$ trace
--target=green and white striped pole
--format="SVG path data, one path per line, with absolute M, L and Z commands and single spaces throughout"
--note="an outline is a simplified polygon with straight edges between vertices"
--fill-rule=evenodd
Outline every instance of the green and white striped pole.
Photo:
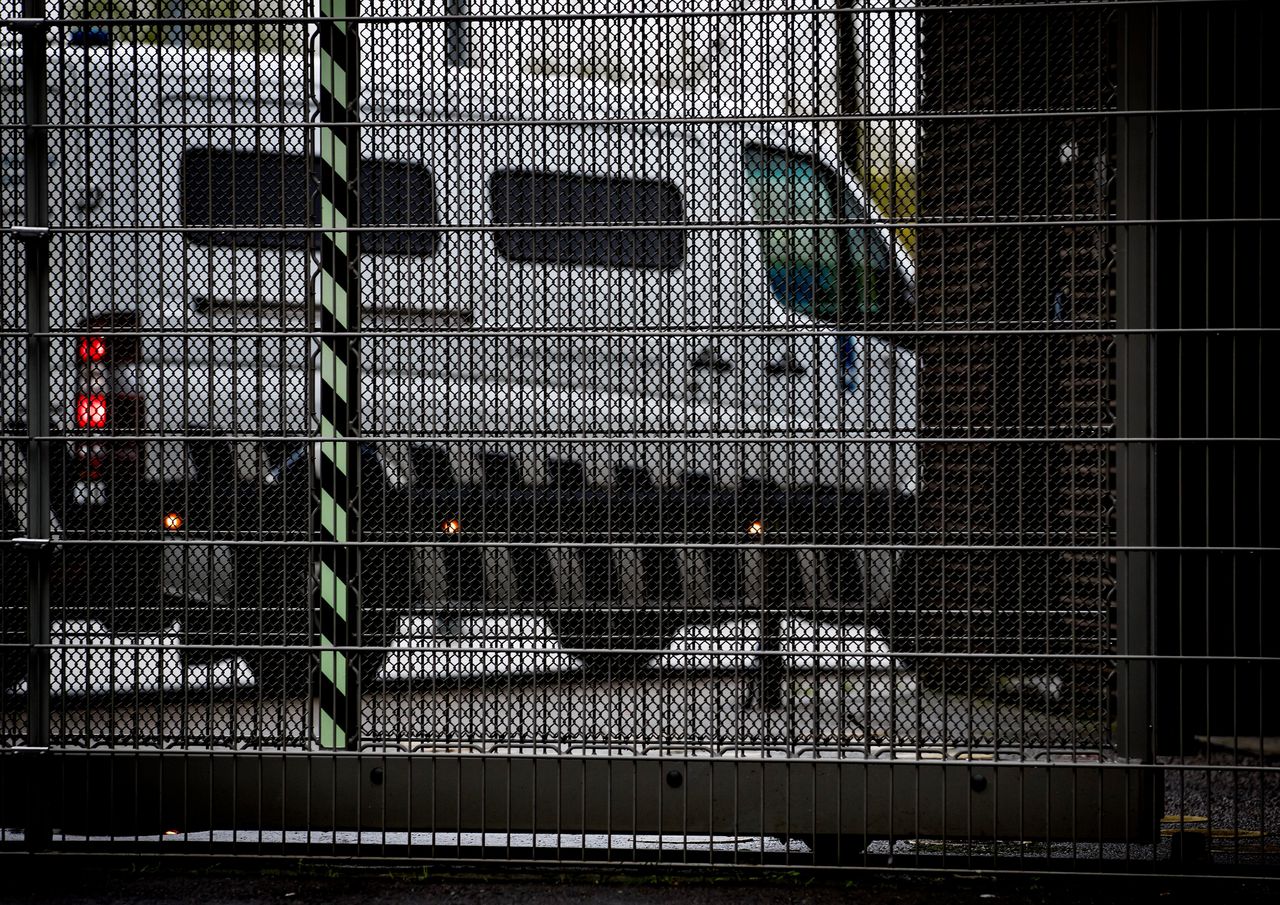
M 359 549 L 348 544 L 358 538 L 356 498 L 359 485 L 360 318 L 359 235 L 345 230 L 359 224 L 359 66 L 356 24 L 348 19 L 358 15 L 358 0 L 319 0 L 320 269 L 318 282 L 321 338 L 319 410 L 320 448 L 319 462 L 320 588 L 320 619 L 319 744 L 326 748 L 355 749 L 360 734 L 361 702 L 358 670 L 348 649 L 359 645 Z

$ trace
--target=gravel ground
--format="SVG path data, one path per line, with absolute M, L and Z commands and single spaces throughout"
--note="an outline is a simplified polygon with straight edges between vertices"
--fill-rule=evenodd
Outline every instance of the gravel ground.
M 1208 753 L 1189 756 L 1165 763 L 1165 813 L 1171 817 L 1178 815 L 1203 818 L 1205 831 L 1229 828 L 1254 831 L 1280 842 L 1280 772 L 1275 771 L 1280 762 L 1278 757 L 1261 758 L 1214 749 Z M 1202 821 L 1197 820 L 1183 824 L 1189 829 Z

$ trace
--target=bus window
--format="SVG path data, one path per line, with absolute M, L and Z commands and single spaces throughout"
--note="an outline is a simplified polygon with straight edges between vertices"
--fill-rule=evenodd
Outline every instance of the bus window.
M 677 229 L 652 229 L 651 225 L 678 225 L 684 221 L 684 203 L 679 189 L 672 183 L 623 177 L 603 177 L 554 172 L 502 171 L 494 173 L 490 182 L 490 205 L 495 225 L 538 225 L 536 229 L 495 231 L 494 240 L 499 254 L 511 261 L 664 270 L 677 270 L 683 265 L 686 251 L 684 231 Z M 549 229 L 549 225 L 566 226 L 596 224 L 631 228 L 617 229 Z
M 889 255 L 877 230 L 839 224 L 866 220 L 866 215 L 850 192 L 844 191 L 838 174 L 808 157 L 771 148 L 749 146 L 744 153 L 745 177 L 758 223 L 777 223 L 777 228 L 761 230 L 769 282 L 775 297 L 788 308 L 829 322 L 853 325 L 880 310 L 882 293 L 888 290 Z
M 192 244 L 253 249 L 307 248 L 309 235 L 305 227 L 319 225 L 319 160 L 299 154 L 257 150 L 234 150 L 202 147 L 185 149 L 182 166 L 182 214 L 185 227 L 211 227 L 210 231 L 192 230 L 186 240 Z M 360 170 L 361 254 L 432 256 L 439 252 L 440 234 L 434 229 L 413 230 L 413 226 L 434 226 L 438 220 L 432 171 L 417 163 L 363 159 Z M 394 227 L 383 232 L 370 228 L 383 225 Z

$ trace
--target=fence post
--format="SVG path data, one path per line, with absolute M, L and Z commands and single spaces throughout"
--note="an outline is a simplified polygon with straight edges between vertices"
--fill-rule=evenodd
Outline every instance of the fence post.
M 1122 331 L 1116 341 L 1117 381 L 1117 602 L 1118 683 L 1116 743 L 1122 756 L 1143 763 L 1151 762 L 1153 754 L 1152 664 L 1147 658 L 1153 652 L 1151 603 L 1153 519 L 1152 474 L 1151 359 L 1153 340 L 1151 257 L 1151 201 L 1150 166 L 1152 121 L 1150 115 L 1127 113 L 1152 109 L 1152 10 L 1139 6 L 1121 12 L 1119 100 L 1121 112 L 1117 138 L 1117 217 L 1140 222 L 1117 227 L 1117 325 Z
M 319 44 L 320 188 L 320 356 L 319 431 L 321 439 L 319 460 L 320 614 L 319 743 L 325 748 L 354 749 L 358 744 L 361 717 L 359 672 L 351 651 L 360 639 L 359 549 L 350 542 L 359 540 L 357 497 L 359 485 L 360 321 L 359 234 L 347 230 L 359 224 L 359 57 L 357 33 L 358 0 L 320 0 Z
M 49 435 L 51 378 L 48 342 L 50 298 L 49 267 L 49 167 L 46 110 L 47 90 L 45 0 L 23 0 L 22 75 L 24 86 L 24 160 L 25 216 L 19 235 L 24 241 L 25 292 L 27 324 L 27 520 L 25 543 L 28 553 L 28 746 L 38 758 L 50 743 L 50 564 L 48 554 L 50 534 L 50 448 Z M 27 791 L 29 805 L 26 838 L 30 846 L 38 849 L 50 841 L 47 791 L 40 782 L 30 782 Z

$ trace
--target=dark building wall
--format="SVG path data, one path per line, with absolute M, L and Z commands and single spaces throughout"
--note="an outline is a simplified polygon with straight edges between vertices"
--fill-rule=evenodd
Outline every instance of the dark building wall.
M 939 332 L 918 340 L 922 435 L 960 441 L 922 444 L 919 504 L 924 544 L 990 548 L 918 555 L 898 607 L 900 628 L 917 632 L 924 649 L 1037 655 L 1106 652 L 1113 642 L 1114 557 L 1093 551 L 1010 551 L 1007 547 L 1095 547 L 1113 542 L 1114 467 L 1109 442 L 1114 416 L 1113 348 L 1106 329 L 1114 324 L 1113 237 L 1107 224 L 1061 225 L 1052 221 L 1097 221 L 1111 214 L 1113 167 L 1109 112 L 1116 104 L 1112 11 L 1104 9 L 1028 9 L 944 10 L 919 13 L 920 109 L 923 114 L 955 114 L 955 119 L 924 119 L 920 122 L 918 288 L 914 309 L 894 312 L 896 322 Z M 1021 662 L 1009 659 L 954 661 L 941 678 L 958 691 L 1008 690 L 1013 680 L 1062 679 L 1062 698 L 1103 724 L 1109 668 L 1096 661 Z
M 1171 656 L 1280 657 L 1280 586 L 1275 549 L 1280 546 L 1280 460 L 1275 442 L 1201 441 L 1195 438 L 1275 438 L 1280 435 L 1275 397 L 1280 390 L 1280 311 L 1269 265 L 1278 231 L 1274 223 L 1231 222 L 1279 215 L 1276 166 L 1280 137 L 1276 113 L 1256 110 L 1280 105 L 1280 70 L 1273 45 L 1280 26 L 1277 4 L 1256 2 L 1157 6 L 1154 21 L 1153 86 L 1154 106 L 1152 192 L 1154 256 L 1152 299 L 1156 326 L 1162 330 L 1155 344 L 1153 387 L 1155 431 L 1163 439 L 1154 453 L 1156 542 L 1160 547 L 1183 548 L 1155 554 L 1154 598 L 1157 652 Z M 1280 735 L 1280 667 L 1257 662 L 1191 661 L 1161 664 L 1157 671 L 1157 736 L 1161 750 L 1184 751 L 1195 735 Z M 1212 553 L 1194 548 L 1235 548 Z
M 1150 270 L 1151 366 L 1149 377 L 1152 483 L 1144 497 L 1152 516 L 1151 643 L 1164 660 L 1154 668 L 1155 739 L 1162 753 L 1185 751 L 1196 735 L 1280 734 L 1280 667 L 1265 658 L 1280 658 L 1280 476 L 1274 395 L 1280 388 L 1280 310 L 1267 283 L 1269 241 L 1277 236 L 1277 159 L 1280 68 L 1268 44 L 1280 30 L 1280 4 L 1217 2 L 1035 10 L 1026 7 L 920 12 L 920 111 L 960 116 L 920 122 L 918 292 L 912 310 L 894 310 L 889 322 L 944 332 L 915 343 L 921 358 L 921 420 L 924 437 L 1074 437 L 1077 443 L 925 443 L 921 450 L 920 521 L 925 544 L 1087 546 L 1115 542 L 1115 460 L 1106 441 L 1115 429 L 1115 343 L 1104 334 L 1054 335 L 1054 330 L 1109 328 L 1116 324 L 1115 249 L 1117 230 L 1145 231 L 1151 258 L 1128 264 Z M 931 650 L 1025 653 L 1107 652 L 1116 630 L 1114 557 L 1093 553 L 990 552 L 949 551 L 917 556 L 894 610 L 898 630 Z M 1147 93 L 1154 108 L 1145 174 L 1153 226 L 1044 225 L 1048 219 L 1088 220 L 1114 215 L 1116 132 L 1127 120 L 1090 112 L 1116 110 L 1119 46 L 1140 16 L 1151 16 Z M 946 682 L 999 684 L 1000 663 L 947 665 Z M 1089 685 L 1110 678 L 1076 664 L 1074 701 L 1091 709 Z M 962 335 L 972 330 L 1045 329 L 1042 336 Z M 1025 113 L 1025 119 L 974 118 L 982 112 Z

